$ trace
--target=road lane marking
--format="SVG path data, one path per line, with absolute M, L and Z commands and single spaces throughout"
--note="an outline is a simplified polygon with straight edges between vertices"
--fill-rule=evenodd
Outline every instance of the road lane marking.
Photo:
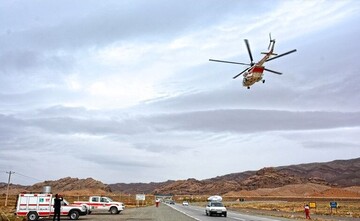
M 247 220 L 235 217 L 228 217 L 230 218 L 242 221 L 246 221 Z
M 172 206 L 168 205 L 166 205 L 181 213 L 189 217 L 198 221 L 202 221 L 201 220 L 188 214 L 187 213 L 176 208 Z

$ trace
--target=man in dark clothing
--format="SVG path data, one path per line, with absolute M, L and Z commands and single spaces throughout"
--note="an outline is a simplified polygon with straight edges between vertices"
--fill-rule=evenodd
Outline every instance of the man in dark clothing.
M 60 221 L 60 217 L 61 205 L 61 201 L 63 201 L 63 198 L 61 197 L 57 194 L 55 195 L 54 204 L 54 212 L 53 221 L 55 221 L 57 215 L 57 220 Z

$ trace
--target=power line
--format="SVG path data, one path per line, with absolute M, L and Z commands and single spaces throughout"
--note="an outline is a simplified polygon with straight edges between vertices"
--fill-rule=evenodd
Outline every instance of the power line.
M 12 171 L 13 173 L 13 174 L 21 176 L 27 178 L 32 179 L 38 181 L 44 181 L 27 175 L 25 175 L 15 171 L 16 172 Z M 8 171 L 6 171 L 0 170 L 0 172 L 8 173 Z
M 10 184 L 11 176 L 13 174 L 19 175 L 27 178 L 33 179 L 38 181 L 42 181 L 36 178 L 32 177 L 19 173 L 12 171 L 6 172 L 8 171 L 1 171 L 6 173 L 9 174 L 7 186 L 6 197 L 5 202 L 5 206 L 7 206 L 8 196 L 9 192 L 9 188 Z
M 28 178 L 39 181 L 43 181 L 42 180 L 29 176 L 22 174 L 17 172 L 16 175 L 18 175 Z

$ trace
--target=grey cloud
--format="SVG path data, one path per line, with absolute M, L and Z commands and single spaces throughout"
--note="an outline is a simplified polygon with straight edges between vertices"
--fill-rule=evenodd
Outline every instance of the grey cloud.
M 147 131 L 147 128 L 140 122 L 136 120 L 126 120 L 120 121 L 109 119 L 102 120 L 100 119 L 78 119 L 70 117 L 54 117 L 50 118 L 44 118 L 34 119 L 30 121 L 31 125 L 37 127 L 41 128 L 46 131 L 56 133 L 66 134 L 81 133 L 96 134 L 100 135 L 109 134 L 128 135 Z
M 193 111 L 215 109 L 266 109 L 273 108 L 287 110 L 315 110 L 324 111 L 328 110 L 335 111 L 351 111 L 359 109 L 360 92 L 356 84 L 360 80 L 360 76 L 354 75 L 350 80 L 340 84 L 330 82 L 310 89 L 298 87 L 289 87 L 286 85 L 278 85 L 272 82 L 270 87 L 261 85 L 257 85 L 252 89 L 248 90 L 242 87 L 241 82 L 236 82 L 230 85 L 226 85 L 225 87 L 209 91 L 193 92 L 187 94 L 183 94 L 175 97 L 165 98 L 159 100 L 149 101 L 143 104 L 149 111 L 165 110 L 168 112 L 177 112 L 181 110 Z
M 191 149 L 191 147 L 182 146 L 178 145 L 170 144 L 157 143 L 151 142 L 135 142 L 134 145 L 135 148 L 148 151 L 151 152 L 158 153 L 162 153 L 164 152 L 169 153 L 173 153 L 173 154 L 177 153 Z
M 347 142 L 334 142 L 316 141 L 304 141 L 306 142 L 302 142 L 302 146 L 306 147 L 304 148 L 309 148 L 313 149 L 314 148 L 318 149 L 320 148 L 333 149 L 337 149 L 342 148 L 340 149 L 348 148 L 352 149 L 353 148 L 360 148 L 360 145 L 358 144 Z
M 48 117 L 61 117 L 65 116 L 78 117 L 90 117 L 96 115 L 96 112 L 94 111 L 87 110 L 86 108 L 82 107 L 66 107 L 61 105 L 58 105 L 50 107 L 36 110 L 36 114 L 37 116 Z
M 157 162 L 142 161 L 139 159 L 131 159 L 130 160 L 128 156 L 121 158 L 122 157 L 117 158 L 110 154 L 109 152 L 109 155 L 99 155 L 86 154 L 79 156 L 79 158 L 90 162 L 98 164 L 107 166 L 111 166 L 113 168 L 132 168 L 136 167 L 147 168 L 156 168 L 160 166 L 155 163 Z
M 180 113 L 145 116 L 138 116 L 137 118 L 118 120 L 99 120 L 67 118 L 45 118 L 32 120 L 31 125 L 42 128 L 47 131 L 52 131 L 58 133 L 79 133 L 102 134 L 116 134 L 121 135 L 142 133 L 152 131 L 165 132 L 169 132 L 173 130 L 186 131 L 230 132 L 241 133 L 250 133 L 262 131 L 308 130 L 327 129 L 345 127 L 356 127 L 360 125 L 360 112 L 351 113 L 333 112 L 297 112 L 285 111 L 263 110 L 238 110 L 220 110 L 200 111 Z
M 96 2 L 91 3 L 87 2 L 75 3 L 70 1 L 53 4 L 39 2 L 22 7 L 10 8 L 19 13 L 12 13 L 11 18 L 16 14 L 21 14 L 15 19 L 6 18 L 10 26 L 15 23 L 11 30 L 0 33 L 0 73 L 4 75 L 13 74 L 27 76 L 42 75 L 38 70 L 43 70 L 46 75 L 55 78 L 72 70 L 78 59 L 75 55 L 80 48 L 83 57 L 89 52 L 85 48 L 91 49 L 131 39 L 136 42 L 144 39 L 151 42 L 173 37 L 195 26 L 201 27 L 210 20 L 220 19 L 220 15 L 230 10 L 234 10 L 234 6 L 239 4 L 235 1 L 221 4 L 216 1 L 199 1 L 195 3 L 191 1 L 178 3 L 165 1 L 139 1 L 137 5 L 132 2 L 109 2 L 103 4 Z M 62 15 L 57 18 L 50 14 L 53 10 Z M 33 8 L 39 15 L 28 12 L 26 8 Z M 83 12 L 79 13 L 75 8 L 81 8 Z M 26 71 L 36 71 L 36 73 L 30 73 Z M 29 25 L 22 27 L 21 23 Z M 192 7 L 187 7 L 190 3 Z
M 5 84 L 0 83 L 6 91 L 6 93 L 0 93 L 0 104 L 4 107 L 10 107 L 13 109 L 25 111 L 26 110 L 36 108 L 42 108 L 47 107 L 50 105 L 61 103 L 65 101 L 69 102 L 83 99 L 85 95 L 81 92 L 76 92 L 54 88 L 42 88 L 42 85 L 39 86 L 40 89 L 29 90 L 27 87 L 27 84 L 32 84 L 40 83 L 35 80 L 30 80 L 26 79 L 26 80 L 19 82 L 15 85 L 10 86 Z M 53 79 L 48 79 L 46 83 L 51 83 Z M 33 89 L 31 85 L 30 88 Z
M 38 60 L 39 60 L 36 53 L 32 51 L 16 51 L 18 52 L 13 51 L 9 51 L 7 52 L 3 52 L 0 56 L 0 70 L 8 70 L 9 68 L 13 68 L 22 69 L 29 68 L 35 66 L 37 66 L 39 62 Z
M 26 125 L 27 124 L 23 121 L 15 117 L 10 115 L 6 115 L 0 114 L 0 138 L 1 142 L 9 142 L 9 139 L 13 139 L 14 135 L 16 138 L 20 132 L 21 133 L 24 132 L 24 128 Z M 6 146 L 3 146 L 3 148 L 6 148 Z
M 103 116 L 108 113 L 104 112 L 100 112 L 88 110 L 80 107 L 76 108 L 59 106 L 55 106 L 45 109 L 40 109 L 36 111 L 28 112 L 25 114 L 19 114 L 15 116 L 0 114 L 0 131 L 4 132 L 0 136 L 8 137 L 9 138 L 17 135 L 20 131 L 27 132 L 35 129 L 45 131 L 48 133 L 68 134 L 77 133 L 82 133 L 100 135 L 125 135 L 141 133 L 148 131 L 148 125 L 145 125 L 137 119 L 124 115 L 120 112 L 113 116 Z
M 29 50 L 14 50 L 10 51 L 3 51 L 0 55 L 0 72 L 7 73 L 14 73 L 15 70 L 16 75 L 27 75 L 30 73 L 26 72 L 36 69 L 50 69 L 53 71 L 47 71 L 46 74 L 47 77 L 51 76 L 53 77 L 64 71 L 68 71 L 72 68 L 74 63 L 74 59 L 72 55 L 57 55 L 55 54 L 51 55 L 47 55 L 39 51 Z
M 214 110 L 212 111 L 202 111 L 174 114 L 168 114 L 145 119 L 143 119 L 161 131 L 176 130 L 187 130 L 198 131 L 221 132 L 227 131 L 241 133 L 248 133 L 270 131 L 303 130 L 309 130 L 326 129 L 344 127 L 356 127 L 360 125 L 360 112 L 351 113 L 331 112 L 297 112 L 285 111 L 263 110 Z
M 85 45 L 89 46 L 107 44 L 130 37 L 153 36 L 154 41 L 160 35 L 173 34 L 181 32 L 185 30 L 190 26 L 201 25 L 204 21 L 220 19 L 219 16 L 212 16 L 215 14 L 219 15 L 233 9 L 238 3 L 235 1 L 224 3 L 204 1 L 171 2 L 165 1 L 141 1 L 136 4 L 118 2 L 114 2 L 107 4 L 95 4 L 91 6 L 86 6 L 82 9 L 88 13 L 83 12 L 80 16 L 72 15 L 65 19 L 54 21 L 52 26 L 46 24 L 46 20 L 43 27 L 39 25 L 26 30 L 17 31 L 13 30 L 10 35 L 6 34 L 1 36 L 2 48 L 25 48 L 32 47 L 46 49 L 60 49 L 81 47 Z M 73 7 L 72 3 L 68 3 L 67 8 L 63 6 L 58 8 L 66 11 Z M 46 4 L 45 7 L 53 7 Z M 187 7 L 190 3 L 192 7 Z M 82 4 L 88 4 L 86 1 Z M 81 7 L 81 4 L 77 6 Z

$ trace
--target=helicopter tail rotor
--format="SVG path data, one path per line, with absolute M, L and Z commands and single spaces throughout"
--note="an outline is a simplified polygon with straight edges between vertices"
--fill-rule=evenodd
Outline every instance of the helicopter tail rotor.
M 271 37 L 271 33 L 269 33 L 269 37 L 270 41 L 268 46 L 268 50 L 270 50 L 271 44 L 274 43 L 275 43 L 275 39 L 272 39 Z

